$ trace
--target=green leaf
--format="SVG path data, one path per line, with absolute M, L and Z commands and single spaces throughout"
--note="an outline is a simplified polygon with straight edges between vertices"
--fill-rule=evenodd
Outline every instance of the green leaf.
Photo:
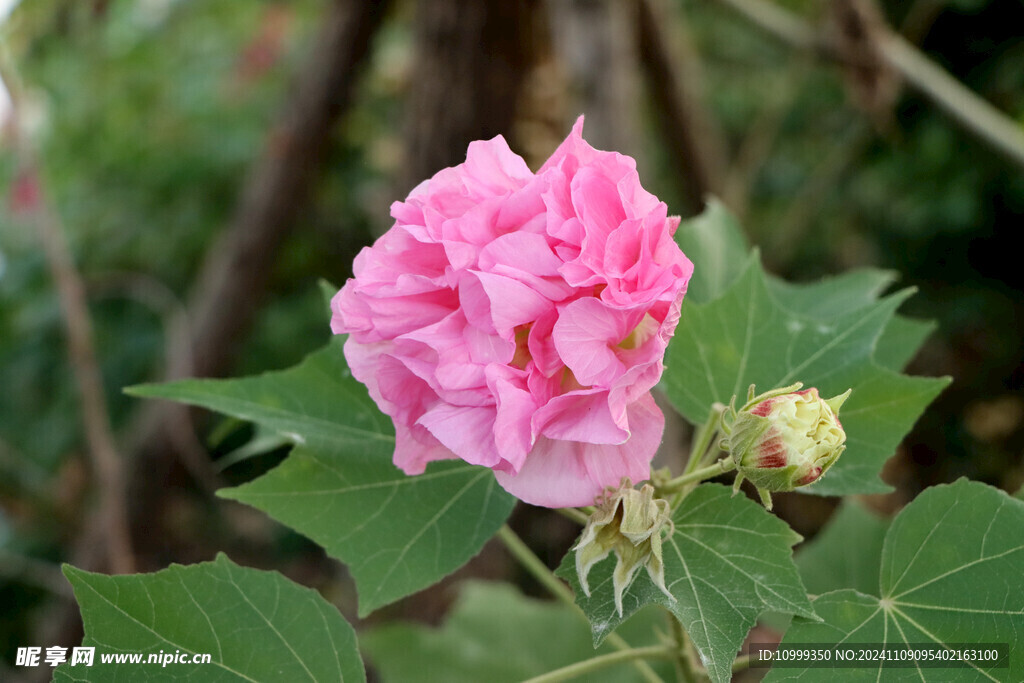
M 880 643 L 896 646 L 905 644 L 1002 643 L 1009 644 L 1009 668 L 884 668 L 837 669 L 827 672 L 829 681 L 978 681 L 1022 681 L 1024 672 L 1024 586 L 1024 503 L 992 487 L 962 479 L 953 484 L 934 487 L 923 492 L 896 517 L 886 535 L 881 556 L 877 597 L 848 589 L 819 596 L 813 604 L 823 622 L 813 623 L 796 618 L 783 642 L 835 644 Z M 788 668 L 772 670 L 765 681 L 817 680 L 823 671 Z
M 250 504 L 322 545 L 330 555 L 349 564 L 359 592 L 361 615 L 435 583 L 473 557 L 506 520 L 516 500 L 497 486 L 491 471 L 454 461 L 433 463 L 423 475 L 408 477 L 391 463 L 394 441 L 390 420 L 379 412 L 363 386 L 350 376 L 341 349 L 341 340 L 336 337 L 328 347 L 316 352 L 291 369 L 235 380 L 190 380 L 131 388 L 133 395 L 167 398 L 218 410 L 263 425 L 299 445 L 281 465 L 253 482 L 219 492 L 222 496 Z
M 667 356 L 663 385 L 672 403 L 691 423 L 703 423 L 713 402 L 728 404 L 733 395 L 742 396 L 753 382 L 761 392 L 797 381 L 816 387 L 824 397 L 837 395 L 852 387 L 854 391 L 840 414 L 847 436 L 847 450 L 825 478 L 801 491 L 830 495 L 888 491 L 888 487 L 878 479 L 878 472 L 927 405 L 947 383 L 946 379 L 907 377 L 881 367 L 872 360 L 878 341 L 909 290 L 857 308 L 850 305 L 839 315 L 816 316 L 798 313 L 780 304 L 772 294 L 765 275 L 755 255 L 749 259 L 742 274 L 721 297 L 704 305 L 685 301 L 680 322 Z M 833 295 L 856 299 L 856 291 L 880 284 L 881 274 L 877 272 L 869 278 L 839 278 L 807 288 L 829 288 Z M 787 305 L 796 305 L 793 297 Z
M 791 546 L 801 539 L 785 523 L 745 497 L 733 495 L 729 488 L 714 484 L 703 484 L 691 492 L 673 514 L 674 532 L 662 544 L 666 585 L 676 600 L 671 600 L 654 585 L 646 571 L 639 571 L 623 597 L 623 614 L 626 618 L 648 603 L 658 603 L 669 609 L 685 627 L 713 681 L 721 683 L 730 679 L 732 661 L 760 613 L 769 611 L 815 617 L 793 561 Z M 591 622 L 595 645 L 599 643 L 623 621 L 616 611 L 612 583 L 614 554 L 593 567 L 588 578 L 592 594 L 588 598 L 582 591 L 576 574 L 574 554 L 569 552 L 556 573 L 572 584 L 578 603 Z
M 850 588 L 866 593 L 874 592 L 878 585 L 880 560 L 885 533 L 889 527 L 889 521 L 879 517 L 849 498 L 838 509 L 819 535 L 799 548 L 795 560 L 805 585 L 811 594 L 820 594 L 839 589 Z
M 874 357 L 875 362 L 884 367 L 895 372 L 902 370 L 913 358 L 926 339 L 933 333 L 937 326 L 934 322 L 915 320 L 896 316 L 884 330 L 878 342 Z
M 686 300 L 703 304 L 720 296 L 741 273 L 747 257 L 748 245 L 741 228 L 736 220 L 719 200 L 710 197 L 705 210 L 697 216 L 682 222 L 674 238 L 682 250 L 694 264 L 694 272 L 687 287 Z
M 270 372 L 252 377 L 225 380 L 189 379 L 160 384 L 145 384 L 127 388 L 125 392 L 133 396 L 168 399 L 207 408 L 263 425 L 289 438 L 292 442 L 310 445 L 341 445 L 363 453 L 377 453 L 389 458 L 394 446 L 393 430 L 389 419 L 378 410 L 361 384 L 351 377 L 342 352 L 342 340 L 335 336 L 327 346 L 311 354 L 298 365 L 283 371 Z
M 339 612 L 316 592 L 293 583 L 277 573 L 239 567 L 222 554 L 213 561 L 189 566 L 174 565 L 153 574 L 114 576 L 94 574 L 66 565 L 63 571 L 75 589 L 85 628 L 84 647 L 96 647 L 93 666 L 63 664 L 56 670 L 54 681 L 138 681 L 165 680 L 216 681 L 365 681 L 364 669 L 357 650 L 355 633 Z M 211 663 L 161 665 L 145 662 L 146 656 L 162 653 L 210 654 Z M 142 654 L 142 663 L 101 663 L 101 656 L 116 653 Z
M 358 588 L 360 617 L 414 592 L 428 587 L 470 560 L 507 519 L 516 500 L 500 489 L 490 470 L 455 462 L 434 462 L 422 476 L 407 476 L 378 454 L 367 454 L 322 446 L 316 449 L 297 447 L 281 465 L 253 482 L 219 492 L 221 496 L 249 504 L 319 543 L 331 555 L 347 563 Z
M 509 584 L 468 582 L 462 585 L 459 597 L 442 627 L 436 629 L 414 624 L 393 623 L 377 627 L 361 635 L 361 645 L 385 683 L 480 683 L 511 683 L 524 680 L 573 663 L 616 651 L 606 643 L 595 651 L 587 625 L 576 613 L 565 605 L 525 597 Z M 655 607 L 634 615 L 619 632 L 634 647 L 658 644 L 655 628 L 665 630 L 664 613 Z M 621 664 L 601 671 L 600 680 L 624 682 L 643 680 L 631 664 Z M 650 664 L 668 680 L 671 676 L 671 666 L 652 660 Z
M 829 320 L 854 312 L 874 303 L 882 292 L 896 280 L 896 272 L 873 269 L 862 269 L 824 278 L 817 282 L 793 284 L 772 276 L 767 279 L 769 291 L 772 297 L 783 308 L 800 316 Z

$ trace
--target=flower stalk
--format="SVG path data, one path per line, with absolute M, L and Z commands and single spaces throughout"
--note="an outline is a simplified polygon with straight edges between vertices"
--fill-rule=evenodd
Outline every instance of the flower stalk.
M 520 564 L 557 599 L 572 608 L 576 614 L 589 624 L 589 618 L 575 602 L 573 594 L 569 587 L 556 576 L 508 525 L 503 525 L 498 532 L 497 537 Z M 633 657 L 634 666 L 647 683 L 664 683 L 654 670 L 643 660 Z M 634 650 L 625 639 L 614 632 L 607 636 L 606 641 L 619 652 Z M 629 657 L 621 661 L 629 661 Z M 552 680 L 566 680 L 564 679 L 548 679 Z
M 651 658 L 669 659 L 675 656 L 675 648 L 665 645 L 643 647 L 627 649 L 581 661 L 524 681 L 524 683 L 555 683 L 568 680 L 606 668 L 623 662 L 634 661 Z

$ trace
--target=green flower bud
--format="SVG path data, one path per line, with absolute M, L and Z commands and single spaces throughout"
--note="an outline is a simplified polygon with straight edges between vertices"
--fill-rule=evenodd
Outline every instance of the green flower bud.
M 636 491 L 625 477 L 618 489 L 608 488 L 598 502 L 598 507 L 590 517 L 575 548 L 577 573 L 585 595 L 590 595 L 587 577 L 592 566 L 614 552 L 617 559 L 613 580 L 616 607 L 621 618 L 623 614 L 622 596 L 641 566 L 645 567 L 653 582 L 671 599 L 675 600 L 665 585 L 662 551 L 662 531 L 672 531 L 671 512 L 668 500 L 654 498 L 654 487 L 648 484 Z
M 801 382 L 754 397 L 754 385 L 749 389 L 747 402 L 738 412 L 732 404 L 723 416 L 723 430 L 726 435 L 721 445 L 732 457 L 739 473 L 736 480 L 737 490 L 743 478 L 749 479 L 758 489 L 770 510 L 770 492 L 790 490 L 816 482 L 837 460 L 845 448 L 846 435 L 838 418 L 838 411 L 852 390 L 830 399 L 821 399 L 815 387 L 800 391 Z

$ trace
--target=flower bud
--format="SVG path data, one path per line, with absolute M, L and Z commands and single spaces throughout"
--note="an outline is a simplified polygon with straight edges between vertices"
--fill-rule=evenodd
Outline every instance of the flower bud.
M 617 561 L 613 576 L 613 585 L 616 605 L 620 618 L 623 613 L 622 596 L 641 566 L 645 567 L 656 586 L 671 599 L 675 600 L 665 585 L 662 551 L 662 532 L 668 530 L 670 534 L 673 527 L 670 517 L 671 510 L 667 500 L 654 498 L 654 487 L 645 484 L 640 490 L 634 489 L 630 480 L 624 477 L 618 489 L 608 488 L 598 500 L 598 507 L 590 517 L 575 548 L 577 573 L 585 595 L 590 595 L 587 577 L 592 566 L 614 552 Z
M 850 394 L 851 390 L 830 399 L 821 399 L 815 387 L 800 391 L 801 382 L 754 397 L 754 385 L 749 388 L 747 403 L 737 411 L 733 404 L 723 415 L 723 430 L 727 436 L 722 440 L 722 447 L 731 454 L 739 473 L 736 480 L 737 490 L 743 478 L 749 479 L 758 489 L 766 506 L 770 509 L 770 492 L 790 490 L 816 482 L 837 460 L 845 448 L 846 435 L 838 418 L 838 411 Z

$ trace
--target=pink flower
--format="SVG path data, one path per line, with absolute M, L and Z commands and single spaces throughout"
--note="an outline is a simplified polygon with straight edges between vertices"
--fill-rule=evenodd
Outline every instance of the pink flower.
M 633 158 L 593 149 L 582 139 L 582 116 L 570 135 L 535 175 L 500 137 L 470 144 L 465 163 L 441 171 L 392 206 L 393 228 L 355 258 L 354 275 L 332 301 L 334 333 L 350 333 L 344 349 L 353 375 L 366 385 L 380 409 L 393 418 L 396 431 L 395 464 L 409 474 L 421 474 L 429 461 L 452 458 L 492 468 L 504 489 L 528 503 L 551 507 L 587 505 L 607 486 L 617 486 L 624 475 L 636 482 L 649 478 L 649 464 L 662 437 L 664 419 L 649 392 L 662 376 L 664 351 L 675 329 L 692 265 L 671 238 L 680 219 L 667 216 L 667 206 L 641 187 Z

